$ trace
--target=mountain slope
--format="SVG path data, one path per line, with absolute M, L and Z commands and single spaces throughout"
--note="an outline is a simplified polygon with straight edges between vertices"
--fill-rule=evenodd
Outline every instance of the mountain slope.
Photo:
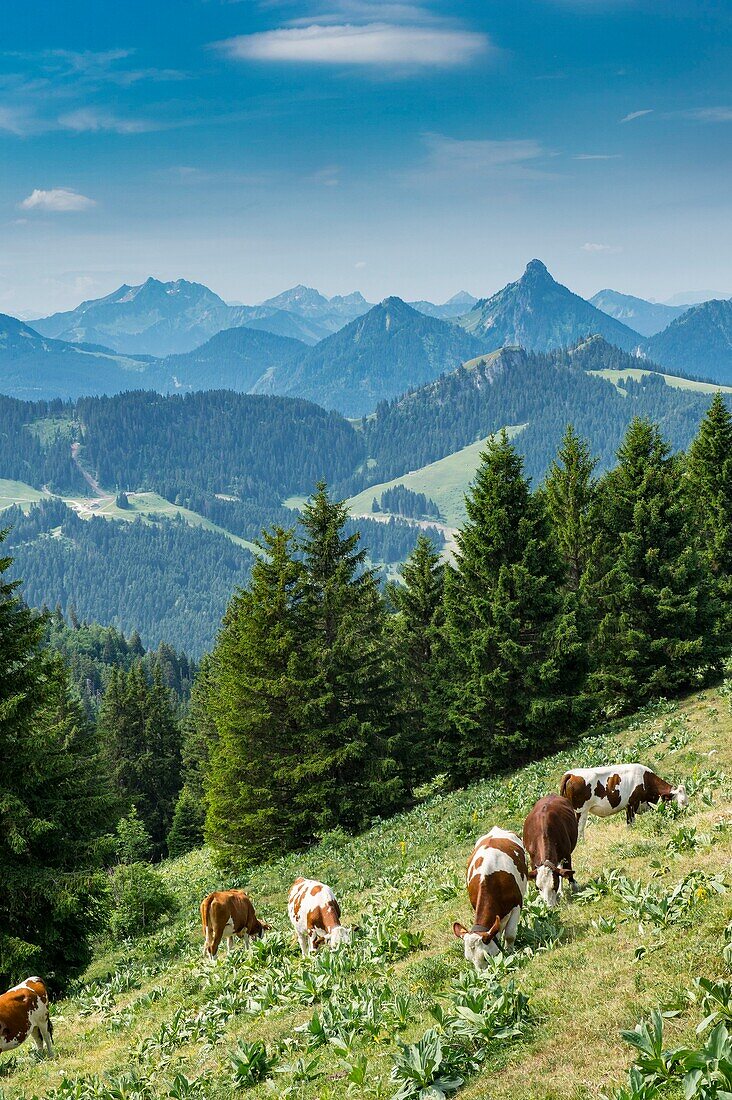
M 589 299 L 590 303 L 603 312 L 627 325 L 640 334 L 649 337 L 661 331 L 690 307 L 686 306 L 673 306 L 648 301 L 631 295 L 624 294 L 605 288 Z
M 75 398 L 85 394 L 97 394 L 139 388 L 150 363 L 142 358 L 131 358 L 98 346 L 76 345 L 59 340 L 46 338 L 26 324 L 12 317 L 0 314 L 0 393 L 26 399 Z
M 624 350 L 633 351 L 642 341 L 640 335 L 595 307 L 554 280 L 542 262 L 535 259 L 529 263 L 521 279 L 508 285 L 492 297 L 478 302 L 472 310 L 459 319 L 459 324 L 482 341 L 487 350 L 496 350 L 505 346 L 520 346 L 529 350 L 545 352 L 575 344 L 578 340 L 596 333 Z
M 354 838 L 332 833 L 307 851 L 248 868 L 241 881 L 272 930 L 261 944 L 239 945 L 208 967 L 201 960 L 200 900 L 225 883 L 206 849 L 160 866 L 180 908 L 171 923 L 120 948 L 102 947 L 73 997 L 52 1005 L 58 1056 L 70 1095 L 144 1095 L 151 1100 L 287 1096 L 307 1100 L 343 1100 L 352 1095 L 393 1097 L 400 1083 L 390 1076 L 403 1044 L 417 1044 L 439 1017 L 455 1020 L 455 1003 L 468 1004 L 459 1023 L 462 1046 L 483 1056 L 479 1066 L 465 1058 L 456 1068 L 464 1080 L 455 1100 L 548 1100 L 616 1095 L 637 1052 L 619 1037 L 660 1005 L 674 1011 L 665 1024 L 664 1048 L 697 1048 L 709 1039 L 694 1034 L 704 1011 L 694 976 L 717 980 L 725 974 L 723 955 L 730 892 L 718 894 L 709 881 L 724 868 L 732 801 L 726 776 L 732 769 L 732 717 L 723 694 L 713 690 L 648 709 L 571 747 L 558 745 L 556 755 L 460 791 L 436 796 Z M 474 838 L 493 825 L 518 831 L 534 800 L 557 788 L 564 770 L 608 760 L 639 758 L 667 778 L 689 783 L 690 805 L 677 820 L 662 811 L 640 815 L 631 830 L 622 817 L 591 821 L 573 859 L 581 894 L 548 913 L 529 884 L 513 957 L 501 958 L 479 978 L 470 970 L 451 926 L 471 913 L 463 876 Z M 301 960 L 286 913 L 287 893 L 294 878 L 304 873 L 323 878 L 335 889 L 346 923 L 362 925 L 354 945 L 333 959 L 326 950 Z M 59 1096 L 59 1078 L 26 1045 L 4 1063 L 3 1088 L 13 1098 Z M 509 983 L 528 999 L 529 1021 L 491 1041 L 470 1030 L 504 1020 L 497 999 Z M 245 1078 L 247 1044 L 262 1042 L 275 1062 L 262 1082 L 237 1089 L 236 1062 Z M 428 1039 L 411 1056 L 411 1069 L 428 1064 Z M 692 903 L 669 902 L 676 886 Z M 366 1088 L 348 1081 L 362 1066 Z M 630 882 L 622 892 L 616 870 Z
M 669 370 L 686 372 L 726 384 L 732 382 L 732 299 L 708 301 L 687 310 L 663 331 L 644 343 L 643 351 L 650 358 Z
M 302 341 L 247 327 L 237 327 L 219 332 L 203 345 L 188 353 L 167 357 L 156 368 L 156 385 L 158 389 L 229 389 L 246 394 L 266 372 L 278 368 L 305 350 L 306 346 Z
M 286 366 L 277 370 L 259 387 L 262 391 L 304 397 L 350 416 L 363 415 L 373 410 L 377 404 L 456 367 L 482 350 L 481 342 L 450 323 L 421 314 L 398 298 L 387 298 L 377 306 Z

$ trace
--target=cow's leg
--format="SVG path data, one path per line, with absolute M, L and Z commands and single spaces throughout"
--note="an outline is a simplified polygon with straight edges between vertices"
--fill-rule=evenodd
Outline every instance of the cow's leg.
M 249 934 L 244 930 L 240 935 L 240 939 L 243 944 L 245 949 L 250 946 L 250 938 Z
M 297 932 L 298 941 L 303 957 L 307 957 L 309 954 L 309 937 L 303 933 Z
M 585 829 L 589 812 L 589 808 L 584 808 L 578 812 L 577 818 L 578 824 L 578 842 L 584 838 Z
M 39 1053 L 43 1051 L 44 1047 L 43 1037 L 39 1026 L 37 1025 L 32 1027 L 30 1034 L 35 1044 L 36 1048 Z
M 503 931 L 502 935 L 504 950 L 508 952 L 512 951 L 515 942 L 521 910 L 521 906 L 515 906 L 509 916 Z
M 209 957 L 213 959 L 217 952 L 223 935 L 224 929 L 215 928 L 212 932 L 209 933 L 208 950 Z
M 634 822 L 637 812 L 636 808 L 629 804 L 626 808 L 626 821 L 628 826 L 632 826 Z
M 49 1058 L 55 1058 L 55 1053 L 52 1039 L 53 1027 L 50 1019 L 47 1015 L 39 1022 L 38 1029 L 44 1041 Z M 43 1049 L 43 1043 L 39 1042 L 39 1049 Z

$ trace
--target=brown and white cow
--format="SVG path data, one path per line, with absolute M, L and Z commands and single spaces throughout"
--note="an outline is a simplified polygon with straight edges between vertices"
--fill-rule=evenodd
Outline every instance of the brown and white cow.
M 488 965 L 488 958 L 500 953 L 496 938 L 501 933 L 504 948 L 510 951 L 515 941 L 518 923 L 528 881 L 526 855 L 522 842 L 514 833 L 495 827 L 477 841 L 468 863 L 466 879 L 469 897 L 475 914 L 475 921 L 469 931 L 457 921 L 452 925 L 455 936 L 462 938 L 465 958 L 480 971 Z
M 19 1046 L 31 1035 L 39 1051 L 43 1051 L 44 1043 L 49 1057 L 54 1058 L 54 1049 L 52 1039 L 53 1029 L 48 1010 L 48 995 L 46 987 L 41 978 L 33 975 L 0 996 L 0 1052 L 11 1050 Z
M 204 939 L 204 954 L 211 958 L 216 955 L 222 938 L 226 939 L 227 954 L 231 952 L 232 939 L 239 936 L 247 945 L 250 937 L 260 938 L 271 926 L 262 922 L 256 916 L 253 904 L 245 891 L 237 889 L 210 893 L 202 902 L 200 908 Z
M 578 840 L 578 829 L 577 816 L 572 805 L 564 796 L 549 794 L 535 803 L 525 820 L 523 828 L 523 840 L 525 848 L 531 859 L 532 869 L 529 873 L 529 878 L 535 880 L 537 888 L 549 909 L 556 906 L 565 881 L 574 884 L 574 878 L 571 857 Z
M 673 787 L 647 767 L 638 763 L 593 768 L 575 769 L 566 773 L 561 780 L 560 793 L 570 801 L 578 815 L 579 839 L 583 837 L 588 813 L 601 817 L 609 817 L 625 809 L 627 824 L 632 824 L 637 812 L 661 801 L 675 801 L 682 809 L 688 805 L 688 799 L 684 785 Z
M 334 948 L 351 943 L 352 929 L 342 925 L 340 908 L 332 890 L 329 886 L 316 880 L 297 878 L 291 887 L 288 898 L 288 915 L 297 935 L 303 956 L 313 953 L 323 942 Z

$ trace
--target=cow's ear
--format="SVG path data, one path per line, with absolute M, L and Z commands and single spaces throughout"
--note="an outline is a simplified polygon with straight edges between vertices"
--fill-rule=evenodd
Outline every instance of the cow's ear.
M 490 931 L 482 934 L 481 938 L 484 944 L 490 943 L 500 931 L 500 917 L 496 915 L 496 917 Z
M 559 868 L 558 872 L 561 877 L 569 880 L 574 882 L 574 873 L 573 869 L 569 868 Z
M 462 924 L 458 922 L 454 922 L 452 928 L 453 926 L 453 932 L 456 937 L 462 938 L 467 934 L 467 930 Z
M 263 931 L 270 931 L 272 926 L 266 923 L 262 922 L 260 922 L 261 927 Z

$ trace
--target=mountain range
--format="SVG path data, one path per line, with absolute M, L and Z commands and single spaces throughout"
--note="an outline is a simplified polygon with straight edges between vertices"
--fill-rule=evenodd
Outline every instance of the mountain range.
M 665 304 L 652 302 L 634 296 L 607 289 L 600 291 L 589 299 L 590 303 L 603 312 L 627 325 L 642 335 L 650 337 L 661 331 L 688 309 L 688 305 L 673 306 Z
M 681 372 L 707 378 L 725 384 L 732 382 L 732 299 L 708 301 L 686 310 L 664 330 L 655 335 L 643 345 L 643 353 L 672 372 Z

